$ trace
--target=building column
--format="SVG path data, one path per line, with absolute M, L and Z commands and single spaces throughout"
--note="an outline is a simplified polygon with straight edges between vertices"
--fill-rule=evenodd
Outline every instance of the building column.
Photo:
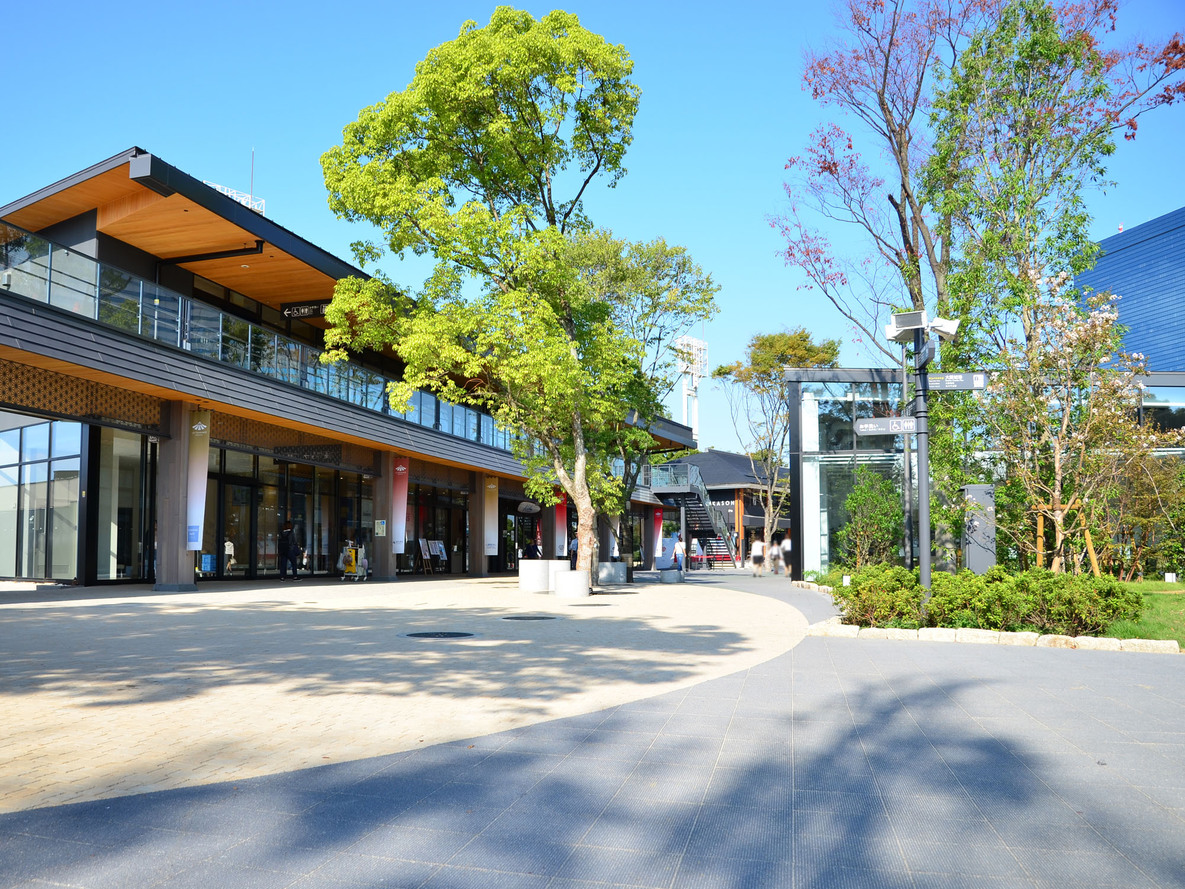
M 156 474 L 156 580 L 153 591 L 172 592 L 197 590 L 194 565 L 194 552 L 187 549 L 187 520 L 189 437 L 188 421 L 195 404 L 177 401 L 163 404 L 162 425 L 167 436 L 159 440 Z
M 393 476 L 394 454 L 381 451 L 378 472 L 373 488 L 373 513 L 376 524 L 376 528 L 368 554 L 370 570 L 374 581 L 389 581 L 396 580 L 395 559 L 392 553 L 392 524 Z M 378 521 L 385 521 L 385 535 L 380 537 L 377 532 Z
M 485 551 L 487 502 L 490 496 L 486 488 L 487 477 L 484 473 L 474 472 L 471 476 L 469 502 L 469 521 L 470 525 L 469 552 L 470 576 L 481 577 L 490 576 L 489 559 Z M 492 492 L 495 504 L 497 499 L 497 487 Z
M 551 560 L 564 557 L 560 554 L 566 544 L 565 535 L 560 534 L 558 529 L 559 525 L 558 513 L 564 508 L 561 503 L 543 507 L 539 516 L 541 536 L 540 548 L 543 559 Z

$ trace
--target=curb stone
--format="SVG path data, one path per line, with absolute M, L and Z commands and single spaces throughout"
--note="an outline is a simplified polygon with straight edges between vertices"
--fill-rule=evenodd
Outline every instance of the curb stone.
M 918 640 L 918 630 L 898 628 L 877 628 L 871 627 L 867 628 L 861 627 L 858 633 L 858 638 L 899 640 L 903 641 Z
M 1001 635 L 999 631 L 995 631 L 971 628 L 958 628 L 956 631 L 956 642 L 982 644 L 999 644 Z
M 1032 632 L 1003 632 L 965 628 L 921 628 L 916 630 L 897 628 L 862 627 L 841 623 L 837 616 L 808 626 L 806 635 L 820 637 L 874 639 L 899 641 L 954 642 L 968 644 L 995 644 L 1019 647 L 1032 647 L 1169 654 L 1180 654 L 1180 645 L 1174 640 L 1117 639 L 1110 637 L 1074 637 L 1052 634 L 1043 635 Z

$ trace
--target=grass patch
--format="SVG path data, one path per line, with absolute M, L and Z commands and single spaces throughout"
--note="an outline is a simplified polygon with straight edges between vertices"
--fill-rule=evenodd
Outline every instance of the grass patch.
M 1185 650 L 1185 584 L 1167 584 L 1162 581 L 1146 581 L 1124 585 L 1144 594 L 1144 607 L 1139 620 L 1122 620 L 1114 622 L 1108 630 L 1108 635 L 1123 639 L 1134 638 L 1168 640 L 1176 640 Z

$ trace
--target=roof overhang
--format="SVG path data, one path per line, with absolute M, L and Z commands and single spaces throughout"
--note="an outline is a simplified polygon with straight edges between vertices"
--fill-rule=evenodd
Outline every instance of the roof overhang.
M 697 445 L 691 428 L 687 426 L 666 418 L 658 418 L 647 423 L 642 420 L 637 411 L 631 411 L 626 419 L 628 425 L 644 428 L 652 436 L 657 440 L 657 446 L 651 449 L 652 453 L 675 450 L 694 449 Z
M 366 274 L 239 202 L 139 148 L 133 148 L 0 208 L 0 219 L 35 233 L 88 212 L 96 212 L 96 231 L 152 255 L 165 264 L 174 264 L 271 307 L 280 308 L 285 302 L 330 299 L 337 279 Z

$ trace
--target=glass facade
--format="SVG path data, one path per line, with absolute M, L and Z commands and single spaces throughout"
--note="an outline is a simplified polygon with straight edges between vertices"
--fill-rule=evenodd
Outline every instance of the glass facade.
M 20 415 L 0 413 L 0 576 L 17 579 L 74 581 L 79 579 L 80 502 L 83 435 L 81 424 L 62 421 L 47 421 Z
M 469 492 L 424 484 L 411 483 L 408 490 L 406 529 L 407 540 L 404 553 L 397 556 L 396 565 L 398 573 L 427 573 L 423 551 L 428 550 L 432 573 L 466 574 L 469 570 Z M 440 546 L 434 548 L 429 541 L 440 541 Z M 442 548 L 445 555 L 439 555 Z
M 899 489 L 903 479 L 903 437 L 899 435 L 855 435 L 854 426 L 857 419 L 899 416 L 902 393 L 901 384 L 862 382 L 836 383 L 816 383 L 802 382 L 799 410 L 801 444 L 801 563 L 803 572 L 827 571 L 838 555 L 836 534 L 848 520 L 844 503 L 853 486 L 855 468 L 861 465 L 870 466 L 896 479 Z
M 902 389 L 898 383 L 821 383 L 805 381 L 797 384 L 800 391 L 798 407 L 800 434 L 797 450 L 800 474 L 801 569 L 804 573 L 827 571 L 839 555 L 837 548 L 837 533 L 848 520 L 844 504 L 853 484 L 854 470 L 859 466 L 868 466 L 892 478 L 899 491 L 905 484 L 905 443 L 901 435 L 854 435 L 854 420 L 863 418 L 897 416 Z M 1155 423 L 1165 429 L 1185 428 L 1185 386 L 1159 385 L 1179 381 L 1179 374 L 1151 374 L 1143 394 L 1140 422 Z M 918 468 L 915 454 L 909 453 L 913 509 L 916 529 L 916 483 Z M 881 374 L 885 371 L 855 371 L 851 374 Z M 914 552 L 917 546 L 915 529 Z
M 280 577 L 279 535 L 285 521 L 292 521 L 295 538 L 302 552 L 298 567 L 301 573 L 331 575 L 337 571 L 337 555 L 347 539 L 369 548 L 372 542 L 374 522 L 373 493 L 374 480 L 369 476 L 298 463 L 230 449 L 211 448 L 205 519 L 201 552 L 197 554 L 196 572 L 199 577 L 228 579 Z
M 354 363 L 321 364 L 321 350 L 192 298 L 181 295 L 11 225 L 0 223 L 0 267 L 10 292 L 84 316 L 111 327 L 390 416 L 503 450 L 511 450 L 513 435 L 495 426 L 492 417 L 472 409 L 448 405 L 438 413 L 439 400 L 427 392 L 416 393 L 406 413 L 391 410 L 386 394 L 390 378 Z

